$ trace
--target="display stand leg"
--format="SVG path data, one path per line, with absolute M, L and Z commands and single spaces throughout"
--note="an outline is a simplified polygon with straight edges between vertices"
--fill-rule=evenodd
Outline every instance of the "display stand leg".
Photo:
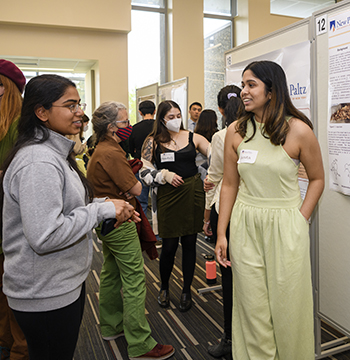
M 206 292 L 221 290 L 222 289 L 222 285 L 218 285 L 214 286 L 208 287 L 197 289 L 197 293 L 200 295 Z

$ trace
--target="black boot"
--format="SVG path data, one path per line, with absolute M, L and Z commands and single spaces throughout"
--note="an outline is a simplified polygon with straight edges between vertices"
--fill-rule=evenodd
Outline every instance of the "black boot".
M 169 290 L 160 290 L 157 300 L 159 305 L 164 308 L 169 307 Z
M 223 357 L 225 355 L 232 353 L 232 344 L 231 340 L 227 338 L 225 333 L 224 333 L 219 344 L 209 346 L 208 349 L 208 353 L 214 357 L 219 358 Z
M 189 293 L 182 293 L 181 295 L 180 304 L 179 308 L 181 312 L 185 312 L 189 310 L 191 308 L 192 304 L 191 294 Z

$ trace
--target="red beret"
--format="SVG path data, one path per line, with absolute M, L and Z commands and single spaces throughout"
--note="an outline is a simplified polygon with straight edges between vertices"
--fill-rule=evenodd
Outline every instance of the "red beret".
M 24 87 L 26 83 L 26 81 L 25 77 L 20 69 L 13 63 L 9 61 L 2 59 L 0 59 L 0 74 L 5 76 L 14 82 L 18 88 L 21 93 L 23 93 Z

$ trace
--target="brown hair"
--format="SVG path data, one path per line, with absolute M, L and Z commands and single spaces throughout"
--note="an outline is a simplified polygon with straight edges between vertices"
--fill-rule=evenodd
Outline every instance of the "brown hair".
M 199 134 L 203 136 L 211 143 L 212 137 L 218 130 L 217 125 L 217 116 L 215 111 L 210 109 L 206 109 L 201 112 L 201 113 L 195 127 L 194 132 Z
M 171 141 L 171 137 L 169 132 L 164 122 L 164 118 L 169 111 L 173 108 L 179 109 L 181 114 L 181 109 L 179 105 L 175 102 L 171 100 L 164 100 L 158 105 L 156 118 L 154 123 L 152 132 L 148 135 L 144 142 L 142 146 L 141 153 L 144 153 L 148 146 L 148 144 L 152 143 L 151 156 L 151 160 L 154 161 L 155 157 L 155 151 L 158 146 Z M 180 130 L 184 129 L 182 122 L 181 121 Z M 149 140 L 153 137 L 153 141 Z
M 20 115 L 22 104 L 22 99 L 21 94 L 18 88 L 12 80 L 3 75 L 0 75 L 0 83 L 3 84 L 5 90 L 0 104 L 0 141 L 5 137 L 11 125 Z

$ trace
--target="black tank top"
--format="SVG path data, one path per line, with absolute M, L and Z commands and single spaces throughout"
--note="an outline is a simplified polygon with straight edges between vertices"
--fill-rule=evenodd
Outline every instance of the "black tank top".
M 195 146 L 193 142 L 193 133 L 189 131 L 189 142 L 187 146 L 177 151 L 172 150 L 167 148 L 160 144 L 155 151 L 155 160 L 158 170 L 167 169 L 170 171 L 175 173 L 183 178 L 187 178 L 195 175 L 198 171 L 197 167 L 195 163 L 196 154 L 196 150 Z

